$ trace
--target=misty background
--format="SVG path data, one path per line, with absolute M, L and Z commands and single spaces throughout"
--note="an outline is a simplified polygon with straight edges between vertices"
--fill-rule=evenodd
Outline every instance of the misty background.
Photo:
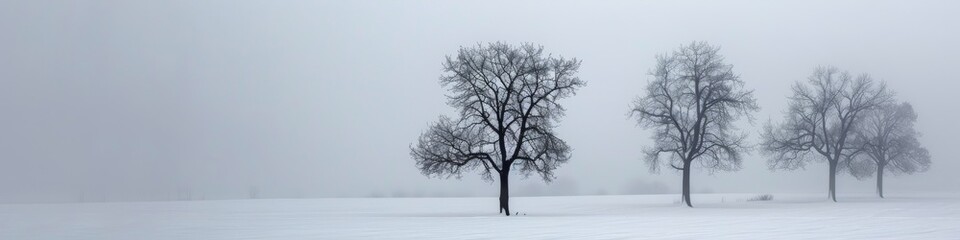
M 641 158 L 641 147 L 651 145 L 650 133 L 640 129 L 628 115 L 630 102 L 641 93 L 656 56 L 695 40 L 722 46 L 721 53 L 754 93 L 761 108 L 753 123 L 741 122 L 755 144 L 760 127 L 769 119 L 780 122 L 793 82 L 806 79 L 817 65 L 833 65 L 856 74 L 868 73 L 895 89 L 898 100 L 911 102 L 919 115 L 917 127 L 934 161 L 929 172 L 888 178 L 887 193 L 914 191 L 960 192 L 960 167 L 956 149 L 960 52 L 960 2 L 949 1 L 461 1 L 242 1 L 0 1 L 0 201 L 146 200 L 183 198 L 196 199 L 247 198 L 252 190 L 262 197 L 495 196 L 498 189 L 475 174 L 465 174 L 462 179 L 429 179 L 420 174 L 409 155 L 409 145 L 441 114 L 454 114 L 438 81 L 444 56 L 454 54 L 461 47 L 496 41 L 514 44 L 529 42 L 545 46 L 545 52 L 583 60 L 579 77 L 588 83 L 576 95 L 560 102 L 568 109 L 556 132 L 573 148 L 571 161 L 556 170 L 557 179 L 548 186 L 536 177 L 511 182 L 514 195 L 634 194 L 679 192 L 680 175 L 665 168 L 660 174 L 650 173 Z M 693 192 L 806 192 L 827 194 L 827 165 L 821 162 L 795 172 L 768 171 L 765 158 L 754 152 L 737 172 L 693 171 Z M 874 191 L 873 181 L 840 176 L 837 194 Z

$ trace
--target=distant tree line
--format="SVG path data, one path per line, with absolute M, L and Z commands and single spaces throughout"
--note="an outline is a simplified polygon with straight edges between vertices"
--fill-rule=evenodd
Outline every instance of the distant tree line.
M 783 121 L 766 123 L 761 131 L 761 142 L 755 146 L 746 142 L 748 134 L 735 125 L 742 119 L 752 120 L 759 108 L 753 93 L 720 53 L 720 47 L 703 42 L 692 42 L 666 54 L 658 55 L 643 94 L 634 101 L 630 113 L 639 126 L 653 131 L 654 145 L 644 147 L 644 159 L 653 173 L 665 166 L 682 174 L 681 202 L 690 207 L 691 171 L 695 167 L 712 171 L 735 171 L 740 169 L 744 154 L 758 146 L 770 169 L 797 170 L 812 162 L 826 162 L 829 167 L 828 197 L 836 202 L 835 176 L 845 172 L 861 180 L 877 173 L 877 194 L 883 198 L 883 173 L 908 174 L 928 170 L 931 157 L 918 141 L 919 134 L 914 128 L 917 116 L 909 103 L 895 101 L 893 91 L 865 74 L 854 76 L 835 67 L 817 67 L 807 80 L 794 83 Z M 459 111 L 456 117 L 441 116 L 410 147 L 410 153 L 420 171 L 428 177 L 460 178 L 464 172 L 479 171 L 483 180 L 500 182 L 499 211 L 509 217 L 509 177 L 514 169 L 525 177 L 537 173 L 546 183 L 554 179 L 554 170 L 571 159 L 571 147 L 556 135 L 555 128 L 565 111 L 559 101 L 572 96 L 586 83 L 577 76 L 581 61 L 545 54 L 542 46 L 526 43 L 519 46 L 496 42 L 461 48 L 455 56 L 446 57 L 439 83 L 448 90 L 448 104 Z

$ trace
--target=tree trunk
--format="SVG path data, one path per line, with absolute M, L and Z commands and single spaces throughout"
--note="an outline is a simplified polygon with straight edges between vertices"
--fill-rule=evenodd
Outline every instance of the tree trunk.
M 830 161 L 829 164 L 829 183 L 828 198 L 832 199 L 835 202 L 837 202 L 836 197 L 836 173 L 837 165 L 838 161 Z
M 506 216 L 510 216 L 509 203 L 509 185 L 508 181 L 509 173 L 507 168 L 504 168 L 500 175 L 500 195 L 499 200 L 501 213 L 505 212 Z
M 884 198 L 883 193 L 883 175 L 884 165 L 882 164 L 878 164 L 877 177 L 877 191 L 879 195 L 880 198 Z
M 684 166 L 682 171 L 683 171 L 682 201 L 685 202 L 688 207 L 692 207 L 692 204 L 690 200 L 690 163 L 686 161 L 684 161 Z

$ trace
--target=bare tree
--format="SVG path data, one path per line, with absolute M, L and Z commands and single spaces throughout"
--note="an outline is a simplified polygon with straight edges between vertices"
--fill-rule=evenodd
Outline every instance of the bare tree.
M 260 191 L 259 187 L 253 186 L 249 186 L 247 190 L 248 196 L 248 198 L 252 199 L 256 199 L 260 197 Z
M 698 160 L 699 166 L 712 170 L 739 170 L 742 161 L 741 152 L 747 148 L 744 142 L 746 134 L 736 132 L 733 123 L 742 116 L 746 116 L 759 109 L 751 92 L 743 89 L 744 83 L 732 70 L 732 65 L 723 63 L 724 58 L 718 54 L 719 49 L 704 42 L 694 42 L 679 49 L 668 55 L 657 56 L 657 65 L 650 73 L 653 77 L 646 89 L 646 95 L 636 99 L 631 115 L 637 117 L 640 126 L 655 130 L 654 139 L 656 146 L 645 149 L 645 159 L 652 171 L 656 172 L 662 164 L 683 172 L 683 186 L 682 197 L 684 202 L 691 207 L 690 196 L 690 172 L 693 161 Z
M 500 177 L 500 212 L 509 216 L 509 177 L 512 169 L 517 167 L 524 177 L 536 172 L 546 182 L 552 181 L 555 168 L 570 159 L 570 147 L 554 133 L 555 124 L 563 114 L 564 109 L 557 100 L 574 95 L 576 90 L 586 84 L 575 76 L 580 66 L 580 60 L 544 55 L 542 46 L 523 44 L 518 47 L 499 42 L 468 48 L 461 48 L 456 57 L 447 57 L 443 65 L 445 74 L 440 78 L 441 84 L 451 92 L 448 104 L 460 110 L 458 118 L 454 119 L 443 116 L 419 137 L 419 141 L 411 147 L 411 154 L 422 173 L 429 177 L 461 177 L 463 172 L 479 169 L 484 180 L 492 181 L 494 172 Z
M 860 149 L 862 154 L 858 157 L 860 164 L 854 164 L 864 166 L 871 170 L 867 174 L 877 173 L 876 186 L 878 195 L 883 198 L 883 175 L 885 171 L 895 174 L 904 173 L 908 174 L 925 171 L 929 168 L 931 161 L 929 153 L 918 141 L 919 132 L 915 130 L 914 125 L 918 116 L 909 103 L 904 102 L 899 104 L 890 104 L 881 106 L 867 113 L 854 142 Z
M 853 168 L 844 168 L 852 165 L 839 163 L 850 159 L 858 153 L 858 147 L 853 144 L 849 144 L 856 133 L 857 126 L 865 112 L 890 101 L 892 94 L 886 90 L 885 84 L 876 85 L 869 75 L 863 74 L 855 78 L 846 72 L 834 67 L 817 67 L 805 84 L 798 82 L 792 87 L 793 96 L 789 97 L 790 103 L 783 122 L 775 126 L 771 122 L 766 125 L 762 134 L 762 150 L 769 157 L 768 166 L 772 169 L 780 169 L 793 170 L 802 168 L 811 160 L 826 160 L 829 165 L 829 182 L 828 197 L 836 202 L 835 181 L 838 170 L 857 171 Z

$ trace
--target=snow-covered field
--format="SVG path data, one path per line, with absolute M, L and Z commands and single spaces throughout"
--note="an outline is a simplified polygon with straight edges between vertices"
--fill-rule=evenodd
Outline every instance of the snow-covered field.
M 694 208 L 681 207 L 677 195 L 539 197 L 517 197 L 511 199 L 511 208 L 520 215 L 508 217 L 497 215 L 496 198 L 359 198 L 243 200 L 67 204 L 0 204 L 0 239 L 487 239 L 491 238 L 524 239 L 631 239 L 642 238 L 677 239 L 960 239 L 960 195 L 927 194 L 919 196 L 894 195 L 884 200 L 867 195 L 851 196 L 840 194 L 839 203 L 828 202 L 824 196 L 774 194 L 774 201 L 744 201 L 756 194 L 693 194 Z

